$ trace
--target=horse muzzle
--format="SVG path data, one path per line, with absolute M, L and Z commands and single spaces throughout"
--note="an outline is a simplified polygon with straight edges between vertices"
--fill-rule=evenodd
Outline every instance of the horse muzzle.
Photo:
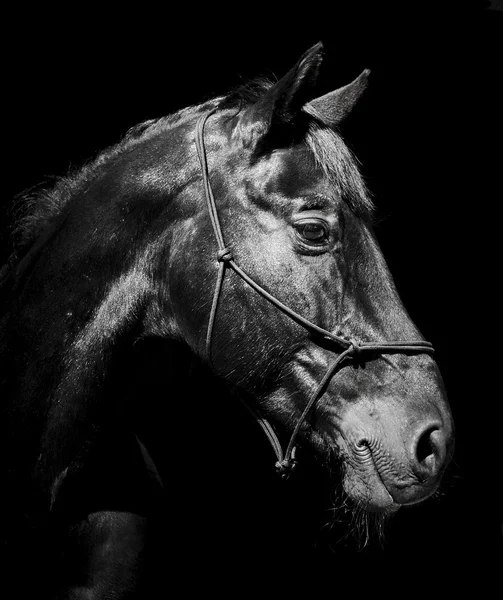
M 341 438 L 338 442 L 345 465 L 344 488 L 350 497 L 371 511 L 383 511 L 421 502 L 436 492 L 453 452 L 454 439 L 451 418 L 443 419 L 439 412 L 434 418 L 417 416 L 406 418 L 404 414 L 392 419 L 388 411 L 384 419 L 379 410 L 365 411 L 360 407 L 352 407 L 345 416 Z

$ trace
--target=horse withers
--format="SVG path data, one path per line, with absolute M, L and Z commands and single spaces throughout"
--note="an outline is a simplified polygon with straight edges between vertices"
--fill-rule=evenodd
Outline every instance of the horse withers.
M 338 130 L 367 85 L 368 71 L 346 86 L 319 97 L 316 87 L 323 49 L 318 43 L 277 83 L 262 81 L 169 116 L 135 126 L 122 141 L 79 171 L 60 179 L 53 187 L 29 194 L 17 230 L 15 250 L 2 276 L 2 396 L 7 426 L 5 453 L 11 512 L 40 531 L 51 532 L 51 583 L 55 598 L 123 598 L 136 592 L 141 598 L 151 505 L 159 503 L 167 486 L 158 449 L 164 441 L 146 436 L 134 415 L 141 398 L 125 398 L 117 392 L 140 344 L 156 340 L 200 361 L 249 407 L 274 447 L 278 471 L 287 475 L 309 453 L 329 469 L 337 462 L 345 497 L 359 510 L 388 514 L 433 495 L 452 454 L 453 426 L 443 384 L 429 343 L 425 342 L 401 303 L 372 229 L 373 206 L 357 167 Z M 163 364 L 160 375 L 167 384 L 177 375 L 176 360 Z M 197 419 L 197 402 L 182 405 L 188 422 Z

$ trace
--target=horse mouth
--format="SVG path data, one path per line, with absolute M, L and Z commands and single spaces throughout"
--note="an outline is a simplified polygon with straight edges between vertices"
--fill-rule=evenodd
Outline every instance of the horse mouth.
M 376 461 L 371 448 L 368 442 L 364 441 L 352 446 L 352 457 L 346 470 L 344 486 L 349 496 L 359 504 L 364 506 L 367 512 L 391 514 L 397 512 L 403 504 L 397 500 L 382 474 Z
M 373 508 L 372 512 L 383 512 L 390 513 L 397 512 L 402 506 L 402 504 L 396 501 L 392 493 L 386 484 L 375 462 L 371 450 L 370 453 L 374 470 L 381 485 L 389 496 L 390 504 L 383 508 L 379 506 L 378 508 Z
M 353 449 L 353 453 L 360 465 L 359 473 L 367 485 L 368 510 L 372 512 L 395 512 L 402 506 L 415 504 L 424 500 L 433 494 L 438 486 L 436 480 L 421 481 L 404 465 L 400 461 L 395 463 L 389 453 L 376 455 L 370 444 L 366 440 L 358 443 Z

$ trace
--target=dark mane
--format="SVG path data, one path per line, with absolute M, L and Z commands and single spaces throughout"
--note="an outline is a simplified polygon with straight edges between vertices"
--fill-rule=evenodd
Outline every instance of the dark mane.
M 109 162 L 135 145 L 192 117 L 197 111 L 217 105 L 220 110 L 235 108 L 238 114 L 245 106 L 259 101 L 275 82 L 265 78 L 257 78 L 238 87 L 223 97 L 214 99 L 203 105 L 188 107 L 168 116 L 147 120 L 132 127 L 118 143 L 100 152 L 94 159 L 61 177 L 57 178 L 51 188 L 43 185 L 30 189 L 17 197 L 14 209 L 15 215 L 12 240 L 15 258 L 19 258 L 33 243 L 45 228 L 60 215 L 64 207 L 74 195 L 89 185 L 102 171 Z M 353 211 L 364 218 L 368 218 L 372 215 L 373 205 L 354 157 L 338 133 L 327 127 L 317 115 L 307 107 L 306 112 L 309 116 L 309 126 L 305 141 L 312 152 L 316 161 L 342 198 L 346 201 Z
M 219 103 L 219 108 L 225 109 L 230 108 L 236 108 L 240 110 L 249 104 L 253 104 L 260 100 L 275 83 L 273 80 L 263 77 L 258 77 L 239 86 L 230 91 Z
M 171 115 L 144 121 L 130 128 L 118 143 L 101 151 L 95 158 L 62 176 L 55 179 L 51 188 L 44 184 L 33 187 L 17 196 L 14 207 L 14 220 L 12 242 L 16 256 L 21 254 L 28 249 L 52 220 L 58 217 L 66 204 L 75 194 L 84 189 L 98 176 L 111 160 L 119 156 L 133 146 L 173 126 L 185 118 L 190 118 L 195 111 L 195 107 L 189 107 Z

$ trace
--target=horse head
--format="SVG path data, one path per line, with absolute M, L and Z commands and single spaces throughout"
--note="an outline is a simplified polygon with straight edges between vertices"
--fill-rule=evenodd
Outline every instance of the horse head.
M 372 229 L 372 205 L 355 162 L 337 130 L 367 86 L 367 70 L 350 84 L 318 98 L 315 87 L 322 58 L 321 45 L 315 45 L 280 81 L 202 105 L 176 129 L 187 181 L 176 197 L 176 216 L 168 265 L 168 279 L 162 310 L 172 329 L 243 397 L 250 399 L 286 435 L 298 425 L 300 443 L 315 450 L 329 463 L 337 456 L 343 462 L 343 489 L 357 503 L 372 511 L 388 511 L 423 500 L 436 490 L 453 449 L 453 426 L 441 376 L 429 349 L 401 302 Z M 200 165 L 195 150 L 198 122 L 202 159 Z M 291 314 L 277 308 L 285 305 Z

